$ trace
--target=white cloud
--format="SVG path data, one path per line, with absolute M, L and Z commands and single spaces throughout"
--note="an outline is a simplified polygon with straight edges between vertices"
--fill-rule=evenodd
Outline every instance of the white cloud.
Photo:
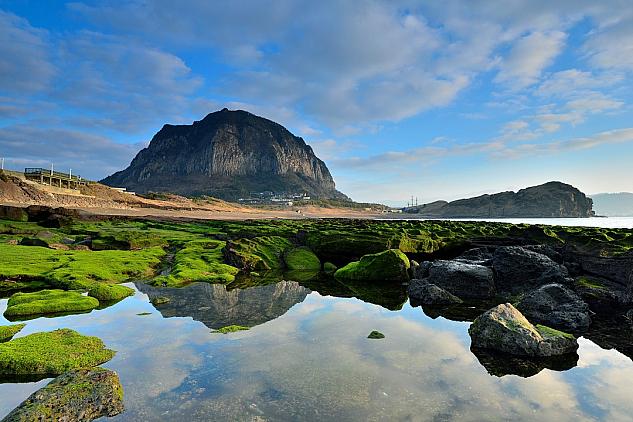
M 508 55 L 502 59 L 499 65 L 500 69 L 495 79 L 496 82 L 507 85 L 510 89 L 517 90 L 532 85 L 538 81 L 540 76 L 544 69 L 552 63 L 554 59 L 561 51 L 564 46 L 566 34 L 560 31 L 550 31 L 548 32 L 533 32 L 521 38 L 514 42 Z

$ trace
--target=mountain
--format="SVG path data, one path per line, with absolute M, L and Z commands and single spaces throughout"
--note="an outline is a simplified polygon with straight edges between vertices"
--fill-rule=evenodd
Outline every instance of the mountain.
M 594 204 L 594 208 L 597 215 L 608 216 L 633 216 L 633 193 L 625 192 L 619 193 L 604 193 L 591 195 Z
M 405 212 L 417 213 L 426 217 L 437 218 L 491 218 L 518 217 L 522 218 L 539 217 L 589 217 L 594 215 L 592 208 L 592 200 L 579 190 L 570 185 L 559 182 L 549 182 L 542 185 L 522 189 L 515 193 L 511 191 L 448 202 L 444 201 L 439 201 L 415 207 L 406 208 Z
M 118 172 L 104 179 L 102 183 L 116 187 L 123 187 L 139 193 L 153 192 L 169 192 L 188 196 L 207 195 L 230 200 L 249 196 L 250 192 L 305 193 L 318 199 L 350 199 L 335 189 L 335 183 L 324 162 L 320 160 L 302 138 L 295 136 L 282 126 L 274 122 L 241 110 L 231 111 L 225 108 L 189 125 L 165 125 L 152 139 L 148 147 L 140 151 L 127 169 Z

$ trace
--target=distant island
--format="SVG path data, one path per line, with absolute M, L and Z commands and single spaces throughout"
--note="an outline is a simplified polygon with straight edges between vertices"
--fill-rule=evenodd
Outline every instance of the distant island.
M 114 187 L 123 187 L 139 193 L 156 192 L 166 192 L 189 196 L 207 195 L 226 200 L 234 201 L 267 192 L 282 193 L 288 196 L 309 196 L 316 199 L 332 199 L 350 201 L 348 197 L 336 190 L 334 181 L 326 165 L 301 138 L 294 135 L 281 125 L 243 110 L 232 111 L 225 108 L 189 125 L 165 125 L 153 138 L 148 147 L 140 151 L 127 168 L 103 179 L 101 183 Z
M 621 192 L 619 193 L 603 193 L 591 195 L 593 201 L 596 214 L 605 216 L 616 217 L 628 217 L 633 216 L 633 193 L 625 192 Z
M 578 189 L 568 184 L 553 181 L 537 186 L 522 189 L 515 193 L 511 191 L 484 195 L 450 202 L 444 201 L 437 201 L 418 206 L 403 208 L 404 212 L 431 218 L 547 218 L 570 217 L 591 217 L 596 215 L 593 209 L 593 201 Z

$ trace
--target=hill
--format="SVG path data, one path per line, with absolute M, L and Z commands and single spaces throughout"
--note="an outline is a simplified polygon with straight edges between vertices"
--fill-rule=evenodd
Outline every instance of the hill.
M 493 218 L 568 217 L 589 217 L 594 215 L 592 208 L 592 200 L 579 190 L 570 185 L 559 182 L 549 182 L 542 185 L 522 189 L 515 193 L 511 191 L 448 202 L 444 201 L 439 201 L 415 207 L 406 208 L 405 212 L 413 213 L 432 218 Z
M 605 193 L 590 195 L 594 203 L 594 209 L 596 214 L 604 216 L 633 216 L 633 193 L 625 192 L 619 193 Z
M 148 147 L 139 152 L 128 168 L 104 179 L 102 183 L 142 193 L 151 192 L 168 192 L 189 196 L 208 195 L 229 200 L 248 197 L 251 193 L 268 191 L 291 194 L 305 193 L 319 199 L 349 199 L 336 190 L 334 181 L 324 162 L 320 160 L 302 138 L 295 136 L 282 126 L 276 123 L 241 110 L 233 111 L 223 109 L 189 125 L 165 125 L 153 138 Z

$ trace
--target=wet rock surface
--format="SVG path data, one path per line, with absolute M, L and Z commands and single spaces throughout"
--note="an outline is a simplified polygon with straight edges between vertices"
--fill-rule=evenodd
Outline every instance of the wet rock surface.
M 488 298 L 496 295 L 495 284 L 492 270 L 486 266 L 456 261 L 437 261 L 432 263 L 429 270 L 428 282 L 441 288 L 462 299 L 469 298 Z
M 524 291 L 547 284 L 554 283 L 564 284 L 568 283 L 568 270 L 545 255 L 522 247 L 514 246 L 496 248 L 498 249 L 494 252 L 493 267 L 495 271 L 495 280 L 498 290 L 505 292 L 514 293 Z
M 6 422 L 58 421 L 69 422 L 89 421 L 106 416 L 111 417 L 123 412 L 123 390 L 116 372 L 98 367 L 97 368 L 73 370 L 61 375 L 39 390 L 34 393 L 2 420 Z
M 549 284 L 540 287 L 526 294 L 518 303 L 516 308 L 532 322 L 542 324 L 568 332 L 580 332 L 586 330 L 591 323 L 590 311 L 588 306 L 579 295 L 572 290 L 560 284 Z

